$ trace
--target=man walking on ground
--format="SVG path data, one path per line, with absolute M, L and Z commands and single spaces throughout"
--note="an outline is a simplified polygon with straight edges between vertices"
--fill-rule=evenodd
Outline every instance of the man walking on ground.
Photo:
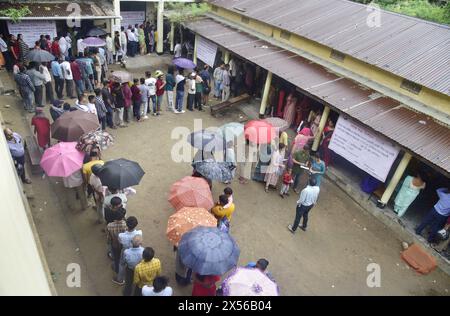
M 291 233 L 295 233 L 298 227 L 300 227 L 304 232 L 307 229 L 308 215 L 311 210 L 317 202 L 318 197 L 320 192 L 320 189 L 315 178 L 313 176 L 309 181 L 309 185 L 301 192 L 299 200 L 297 202 L 296 216 L 293 225 L 288 225 L 288 229 Z M 303 225 L 299 226 L 302 217 L 303 217 Z
M 445 224 L 450 215 L 450 189 L 446 188 L 441 188 L 436 190 L 439 200 L 434 206 L 428 213 L 423 220 L 421 224 L 417 227 L 415 231 L 417 235 L 420 235 L 427 226 L 431 226 L 429 235 L 428 242 L 435 242 L 437 233 Z

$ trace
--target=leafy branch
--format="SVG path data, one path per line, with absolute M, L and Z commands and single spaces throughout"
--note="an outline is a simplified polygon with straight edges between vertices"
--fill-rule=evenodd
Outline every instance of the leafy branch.
M 12 21 L 14 23 L 20 22 L 21 19 L 26 16 L 32 13 L 29 9 L 27 5 L 19 8 L 9 8 L 4 10 L 0 10 L 0 16 L 2 16 L 9 17 Z

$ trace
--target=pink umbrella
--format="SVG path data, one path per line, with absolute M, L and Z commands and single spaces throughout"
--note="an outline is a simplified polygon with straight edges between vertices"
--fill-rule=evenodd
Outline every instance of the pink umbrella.
M 43 169 L 48 176 L 61 177 L 66 177 L 71 175 L 82 167 L 84 157 L 84 153 L 81 152 L 76 149 L 77 142 L 61 142 L 47 149 L 44 153 L 41 160 L 40 164 Z

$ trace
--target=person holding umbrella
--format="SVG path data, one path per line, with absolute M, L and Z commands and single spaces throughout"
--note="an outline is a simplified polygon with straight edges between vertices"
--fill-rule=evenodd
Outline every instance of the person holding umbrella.
M 217 275 L 203 275 L 196 273 L 195 272 L 194 277 L 194 281 L 193 285 L 192 296 L 216 296 L 216 292 L 217 288 L 216 283 L 220 281 L 221 277 Z

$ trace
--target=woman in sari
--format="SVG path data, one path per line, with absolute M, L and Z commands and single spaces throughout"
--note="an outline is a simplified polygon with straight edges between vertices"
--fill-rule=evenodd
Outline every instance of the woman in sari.
M 146 53 L 146 47 L 145 38 L 144 25 L 140 25 L 139 29 L 138 30 L 138 37 L 140 50 L 140 54 L 143 55 Z
M 398 214 L 398 217 L 402 217 L 406 212 L 408 208 L 416 198 L 419 194 L 421 190 L 425 188 L 426 184 L 423 180 L 422 176 L 419 174 L 417 174 L 416 177 L 408 176 L 405 179 L 395 199 L 394 207 L 394 211 Z
M 276 187 L 277 185 L 278 180 L 284 167 L 283 160 L 284 162 L 284 158 L 281 154 L 281 151 L 285 148 L 284 144 L 280 143 L 278 149 L 274 151 L 271 157 L 270 165 L 267 168 L 264 180 L 266 182 L 265 189 L 266 194 L 269 190 L 269 186 L 273 186 Z
M 297 101 L 297 98 L 294 93 L 296 91 L 292 91 L 288 96 L 287 98 L 286 105 L 283 112 L 283 119 L 288 122 L 290 128 L 295 122 L 296 110 Z
M 308 143 L 310 140 L 314 138 L 314 137 L 311 130 L 308 125 L 309 124 L 305 124 L 305 126 L 299 133 L 295 138 L 294 141 L 292 148 L 291 153 L 303 149 L 304 145 Z
M 327 167 L 331 164 L 332 160 L 332 156 L 331 151 L 329 148 L 329 144 L 331 140 L 335 127 L 334 122 L 330 119 L 329 118 L 328 123 L 323 132 L 323 139 L 320 147 L 320 151 L 324 162 Z

